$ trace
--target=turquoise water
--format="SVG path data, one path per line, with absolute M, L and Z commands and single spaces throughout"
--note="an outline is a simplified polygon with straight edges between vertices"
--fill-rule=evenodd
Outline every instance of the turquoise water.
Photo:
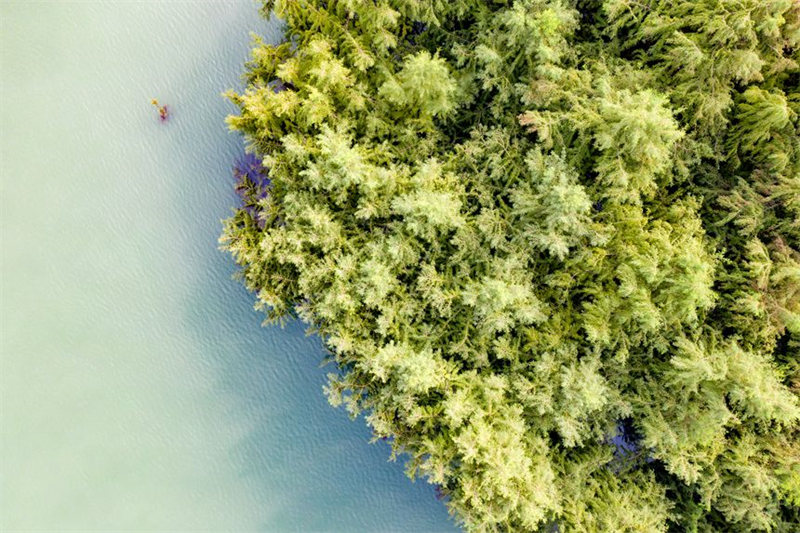
M 388 446 L 368 444 L 369 432 L 362 421 L 351 422 L 343 411 L 329 408 L 321 391 L 327 369 L 318 366 L 323 354 L 319 339 L 305 336 L 299 323 L 280 328 L 260 328 L 261 316 L 252 310 L 252 298 L 231 278 L 234 268 L 229 257 L 216 249 L 220 223 L 235 201 L 229 166 L 241 152 L 241 140 L 226 131 L 223 118 L 234 109 L 218 93 L 238 83 L 251 29 L 273 40 L 279 36 L 275 25 L 257 19 L 255 4 L 244 2 L 0 2 L 2 234 L 2 365 L 0 369 L 0 530 L 70 530 L 455 531 L 429 485 L 407 480 L 400 464 L 387 462 Z M 149 101 L 153 96 L 170 106 L 173 117 L 161 125 Z

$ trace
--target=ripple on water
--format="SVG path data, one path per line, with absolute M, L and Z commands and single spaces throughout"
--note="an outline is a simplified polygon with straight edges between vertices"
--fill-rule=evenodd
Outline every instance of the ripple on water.
M 369 445 L 367 428 L 328 406 L 320 390 L 327 370 L 317 367 L 323 352 L 318 338 L 306 337 L 299 323 L 284 328 L 259 328 L 262 317 L 252 310 L 252 297 L 233 280 L 231 259 L 216 249 L 220 223 L 235 202 L 230 166 L 241 153 L 241 140 L 225 131 L 224 116 L 234 109 L 219 94 L 238 83 L 251 29 L 275 40 L 278 28 L 259 20 L 252 2 L 6 2 L 0 3 L 2 71 L 2 158 L 2 316 L 0 529 L 194 529 L 292 531 L 450 531 L 454 530 L 430 486 L 406 480 L 400 464 L 387 463 L 388 445 Z M 149 101 L 153 97 L 170 106 L 171 119 L 162 125 Z

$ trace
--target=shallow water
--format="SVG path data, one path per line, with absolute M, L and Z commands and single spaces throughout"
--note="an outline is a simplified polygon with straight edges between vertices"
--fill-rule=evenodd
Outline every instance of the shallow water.
M 216 247 L 221 222 L 235 201 L 229 165 L 241 152 L 241 140 L 227 132 L 222 119 L 234 109 L 218 93 L 238 84 L 251 29 L 273 40 L 279 36 L 275 25 L 258 19 L 252 2 L 44 2 L 0 1 L 2 234 L 2 365 L 0 369 L 0 530 L 75 530 L 456 531 L 430 485 L 406 479 L 401 464 L 387 462 L 388 446 L 368 443 L 368 428 L 327 405 L 321 389 L 327 369 L 318 366 L 323 354 L 318 338 L 306 337 L 300 324 L 260 329 L 261 316 L 252 310 L 252 298 L 232 279 L 233 261 Z M 172 118 L 162 125 L 149 102 L 153 96 L 170 106 Z

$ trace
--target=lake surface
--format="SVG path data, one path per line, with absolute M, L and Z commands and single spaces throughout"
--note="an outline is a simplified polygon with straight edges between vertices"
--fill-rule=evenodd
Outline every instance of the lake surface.
M 70 530 L 399 531 L 456 531 L 430 485 L 406 479 L 401 463 L 388 463 L 388 445 L 368 443 L 370 434 L 363 421 L 350 422 L 344 411 L 329 408 L 321 390 L 328 369 L 318 367 L 324 354 L 319 339 L 305 336 L 302 325 L 260 328 L 262 317 L 252 309 L 253 298 L 233 279 L 233 261 L 216 247 L 221 224 L 235 202 L 230 165 L 242 152 L 241 139 L 225 130 L 224 117 L 235 110 L 219 93 L 238 85 L 252 30 L 273 41 L 279 38 L 279 26 L 259 19 L 253 2 L 48 2 L 0 1 L 2 234 L 2 365 L 0 371 L 0 530 Z M 154 96 L 171 107 L 172 119 L 162 125 L 149 101 Z

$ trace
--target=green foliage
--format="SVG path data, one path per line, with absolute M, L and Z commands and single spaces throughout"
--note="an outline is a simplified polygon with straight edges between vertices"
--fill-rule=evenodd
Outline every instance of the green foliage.
M 434 57 L 427 51 L 422 51 L 416 54 L 406 56 L 402 67 L 396 76 L 392 76 L 379 88 L 378 95 L 395 106 L 403 112 L 417 114 L 426 117 L 430 117 L 443 114 L 451 110 L 455 104 L 453 97 L 456 90 L 456 84 L 449 74 L 446 62 L 438 56 Z
M 269 169 L 270 190 L 228 219 L 221 242 L 242 268 L 241 277 L 271 321 L 298 316 L 323 337 L 337 366 L 326 389 L 332 403 L 365 415 L 376 437 L 390 437 L 395 455 L 406 454 L 408 473 L 439 485 L 454 516 L 470 531 L 660 532 L 665 531 L 796 531 L 800 517 L 800 22 L 800 4 L 792 0 L 274 0 L 263 7 L 285 20 L 286 43 L 270 46 L 256 39 L 243 94 L 228 93 L 241 112 L 228 120 Z

